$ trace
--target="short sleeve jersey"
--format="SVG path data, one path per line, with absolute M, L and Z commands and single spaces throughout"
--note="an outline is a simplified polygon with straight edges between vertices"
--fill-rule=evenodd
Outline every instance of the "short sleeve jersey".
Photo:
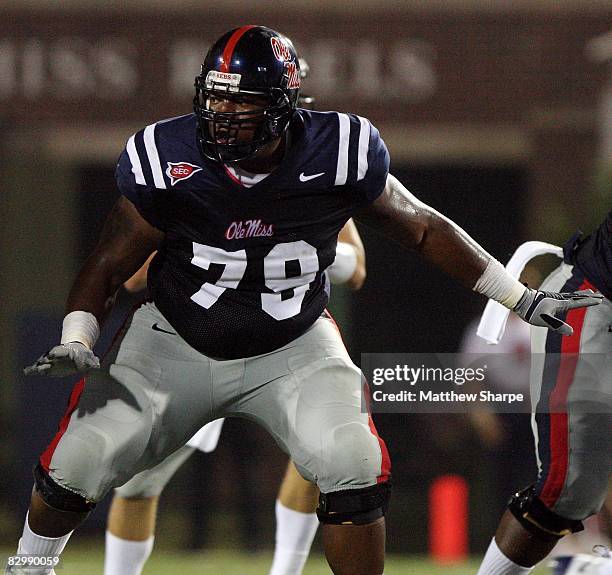
M 338 232 L 353 214 L 376 199 L 384 189 L 389 167 L 389 152 L 375 127 L 365 117 L 335 112 L 316 112 L 298 109 L 291 126 L 292 143 L 281 164 L 270 175 L 249 189 L 237 183 L 225 166 L 202 157 L 196 141 L 196 117 L 192 114 L 153 123 L 131 137 L 118 162 L 116 177 L 120 192 L 129 199 L 147 221 L 165 233 L 165 238 L 149 270 L 148 287 L 155 304 L 176 331 L 194 348 L 209 356 L 230 359 L 263 354 L 283 346 L 305 332 L 323 312 L 328 299 L 324 271 L 334 260 Z

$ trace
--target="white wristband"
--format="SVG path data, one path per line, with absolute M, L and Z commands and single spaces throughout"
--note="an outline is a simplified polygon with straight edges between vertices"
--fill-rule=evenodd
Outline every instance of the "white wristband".
M 474 286 L 473 290 L 486 296 L 500 303 L 510 309 L 514 308 L 524 293 L 527 288 L 511 275 L 500 262 L 493 258 L 488 263 L 483 273 Z
M 63 321 L 63 326 L 61 340 L 62 344 L 73 342 L 79 342 L 83 344 L 91 350 L 96 342 L 98 338 L 100 331 L 98 322 L 96 318 L 92 313 L 83 311 L 73 311 L 66 315 Z
M 334 261 L 327 269 L 330 281 L 334 284 L 341 284 L 347 282 L 353 275 L 357 267 L 357 254 L 353 245 L 345 242 L 338 242 L 336 250 L 336 256 Z

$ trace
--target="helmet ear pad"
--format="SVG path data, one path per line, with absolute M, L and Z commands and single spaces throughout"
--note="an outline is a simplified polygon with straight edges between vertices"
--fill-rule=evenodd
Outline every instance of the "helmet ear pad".
M 228 32 L 215 42 L 207 54 L 200 75 L 196 77 L 195 85 L 194 110 L 198 123 L 198 142 L 202 154 L 210 159 L 227 163 L 237 162 L 252 157 L 268 143 L 284 134 L 290 123 L 296 108 L 299 96 L 299 60 L 291 41 L 275 31 L 261 26 L 245 26 Z M 269 104 L 249 117 L 250 112 L 214 112 L 208 105 L 208 98 L 212 96 L 229 99 L 247 95 L 267 96 Z M 263 117 L 261 128 L 255 130 L 251 139 L 245 140 L 243 130 L 239 141 L 237 137 L 241 127 L 246 129 L 256 116 Z M 230 134 L 227 138 L 215 137 L 220 133 Z

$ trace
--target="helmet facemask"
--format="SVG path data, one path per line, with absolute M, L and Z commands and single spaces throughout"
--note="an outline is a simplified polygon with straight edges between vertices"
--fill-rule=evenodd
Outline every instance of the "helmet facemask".
M 194 107 L 198 122 L 198 140 L 203 155 L 210 159 L 228 164 L 251 158 L 266 145 L 283 134 L 289 125 L 294 109 L 285 92 L 280 88 L 252 89 L 234 86 L 229 83 L 212 81 L 201 76 L 196 77 Z M 217 100 L 223 100 L 237 103 L 261 100 L 261 107 L 246 111 L 225 112 L 212 110 L 211 103 Z

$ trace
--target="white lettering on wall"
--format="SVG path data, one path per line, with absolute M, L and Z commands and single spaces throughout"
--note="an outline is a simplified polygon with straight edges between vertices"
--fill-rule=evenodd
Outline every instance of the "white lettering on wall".
M 23 42 L 16 40 L 0 40 L 0 98 L 23 97 L 33 100 L 42 96 L 49 96 L 71 100 L 89 97 L 108 99 L 125 99 L 135 95 L 139 84 L 139 75 L 135 60 L 134 50 L 127 43 L 119 41 L 115 38 L 101 38 L 94 42 L 78 37 L 64 37 L 49 41 L 31 37 Z
M 304 83 L 304 92 L 322 98 L 345 99 L 351 97 L 356 99 L 377 102 L 382 96 L 394 99 L 417 101 L 430 97 L 436 91 L 437 77 L 434 65 L 434 51 L 431 45 L 419 40 L 398 42 L 385 46 L 368 41 L 357 42 L 323 39 L 309 46 L 299 45 L 301 53 L 309 63 L 311 73 Z M 179 98 L 189 97 L 193 92 L 194 77 L 199 73 L 207 48 L 207 44 L 193 40 L 184 39 L 174 42 L 169 53 L 170 93 Z
M 137 64 L 140 55 L 137 46 L 113 37 L 103 37 L 92 40 L 82 37 L 62 37 L 51 40 L 33 37 L 24 40 L 14 39 L 0 39 L 0 98 L 24 97 L 31 100 L 47 96 L 68 100 L 91 98 L 107 100 L 126 100 L 136 96 L 145 83 Z M 311 73 L 304 83 L 304 92 L 323 99 L 377 102 L 383 97 L 393 100 L 416 101 L 428 98 L 435 92 L 438 80 L 434 64 L 434 51 L 431 45 L 417 40 L 396 42 L 384 45 L 366 40 L 355 42 L 348 40 L 323 39 L 310 45 L 300 45 L 301 52 L 309 62 Z M 155 78 L 156 89 L 177 99 L 189 98 L 193 94 L 195 77 L 199 72 L 209 43 L 200 39 L 183 38 L 171 44 L 167 55 L 168 73 Z M 168 83 L 165 87 L 158 82 Z

